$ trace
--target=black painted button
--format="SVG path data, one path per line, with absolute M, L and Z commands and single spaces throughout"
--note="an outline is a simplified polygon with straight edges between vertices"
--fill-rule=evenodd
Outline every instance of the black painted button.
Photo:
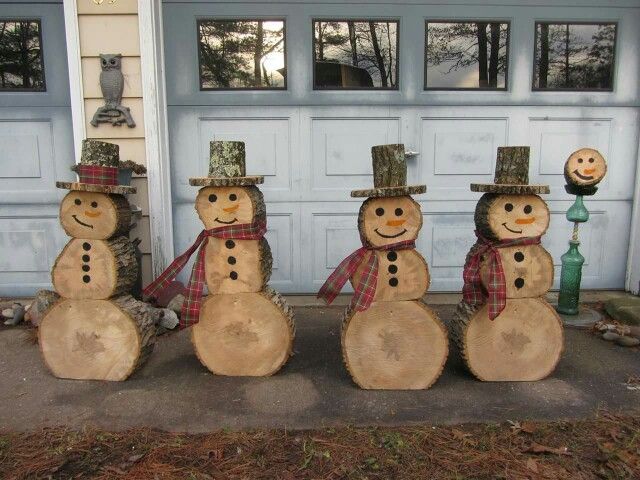
M 90 270 L 90 266 L 88 265 L 82 265 L 82 269 L 84 272 L 88 272 Z
M 90 256 L 86 254 L 85 253 L 82 257 L 83 262 L 89 262 L 90 260 Z
M 83 278 L 82 277 L 84 283 L 89 283 L 90 281 L 90 276 L 88 275 L 84 275 Z
M 91 248 L 91 244 L 87 243 L 89 242 L 84 242 L 82 247 L 85 251 L 89 251 Z
M 235 242 L 232 240 L 228 240 L 225 242 L 225 246 L 229 249 L 231 249 L 235 247 Z
M 393 277 L 389 280 L 389 285 L 392 287 L 396 287 L 398 284 L 399 283 L 397 278 Z
M 387 255 L 387 259 L 390 261 L 396 261 L 397 259 L 397 253 L 394 251 L 390 251 Z
M 234 271 L 231 271 L 230 273 L 230 277 L 232 280 L 236 280 L 238 277 L 238 273 Z
M 514 284 L 517 289 L 521 289 L 524 286 L 525 282 L 523 278 L 517 278 L 514 282 Z
M 228 262 L 231 266 L 232 265 L 236 264 L 236 258 L 232 256 L 229 256 L 228 258 Z
M 524 254 L 521 252 L 517 252 L 514 254 L 514 258 L 516 260 L 514 261 L 521 262 L 524 260 Z
M 392 264 L 393 265 L 389 265 L 388 269 L 389 273 L 393 274 L 397 273 L 398 269 L 398 267 L 397 266 Z

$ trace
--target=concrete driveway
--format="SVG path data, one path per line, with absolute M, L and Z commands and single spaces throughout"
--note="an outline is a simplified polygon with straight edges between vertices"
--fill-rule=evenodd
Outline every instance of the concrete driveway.
M 4 329 L 0 331 L 0 428 L 30 430 L 49 425 L 65 425 L 75 428 L 90 424 L 111 430 L 142 426 L 174 431 L 201 432 L 217 429 L 279 428 L 298 429 L 349 424 L 356 425 L 408 425 L 418 423 L 453 423 L 516 420 L 525 418 L 554 419 L 587 416 L 600 406 L 615 409 L 640 405 L 640 391 L 627 389 L 625 382 L 631 374 L 640 374 L 640 356 L 637 349 L 625 349 L 603 341 L 583 331 L 567 329 L 564 356 L 552 377 L 536 383 L 481 383 L 468 374 L 453 346 L 443 375 L 431 389 L 424 391 L 363 391 L 355 386 L 342 365 L 339 343 L 339 324 L 342 308 L 297 307 L 296 311 L 297 331 L 295 355 L 278 375 L 268 378 L 232 378 L 213 376 L 201 365 L 193 353 L 188 331 L 161 337 L 149 362 L 126 382 L 116 383 L 61 380 L 52 377 L 43 367 L 37 345 L 30 343 L 25 329 Z M 454 306 L 438 304 L 435 308 L 445 322 L 451 316 Z

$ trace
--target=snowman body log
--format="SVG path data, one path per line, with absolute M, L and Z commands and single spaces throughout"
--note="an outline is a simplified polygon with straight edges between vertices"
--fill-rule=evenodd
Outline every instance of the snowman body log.
M 354 197 L 369 196 L 361 206 L 358 218 L 358 226 L 363 246 L 369 250 L 366 255 L 376 257 L 377 271 L 373 301 L 364 311 L 349 306 L 344 314 L 341 339 L 343 358 L 346 367 L 356 384 L 363 389 L 383 389 L 404 390 L 429 388 L 440 376 L 448 354 L 448 340 L 446 330 L 435 313 L 421 301 L 429 287 L 430 279 L 427 261 L 416 251 L 414 243 L 423 224 L 420 206 L 409 194 L 425 192 L 425 186 L 406 186 L 406 167 L 403 145 L 381 145 L 372 148 L 375 188 L 351 192 Z M 372 279 L 367 256 L 349 279 L 356 291 Z
M 192 328 L 192 341 L 198 359 L 214 374 L 232 376 L 267 376 L 276 373 L 286 362 L 291 355 L 295 331 L 292 311 L 281 296 L 267 286 L 272 270 L 272 254 L 267 240 L 263 237 L 256 239 L 224 238 L 208 237 L 205 247 L 204 267 L 209 296 L 203 299 L 198 321 Z M 261 177 L 246 177 L 245 172 L 245 150 L 243 142 L 213 141 L 210 145 L 210 160 L 209 177 L 190 178 L 191 185 L 202 186 L 197 196 L 195 207 L 198 215 L 207 230 L 256 224 L 266 225 L 266 208 L 262 193 L 255 185 L 262 182 Z
M 70 189 L 60 206 L 60 221 L 66 233 L 72 237 L 57 258 L 52 270 L 52 280 L 55 290 L 61 297 L 45 314 L 39 326 L 39 343 L 45 364 L 56 377 L 71 379 L 120 381 L 126 379 L 145 362 L 154 347 L 156 330 L 149 306 L 129 295 L 138 277 L 139 269 L 134 246 L 127 235 L 131 227 L 131 207 L 122 193 L 136 193 L 134 188 L 124 185 L 115 185 L 119 161 L 118 146 L 95 140 L 84 140 L 81 162 L 78 167 L 80 182 L 58 182 L 57 187 Z M 111 182 L 103 185 L 99 182 L 110 178 Z M 114 189 L 121 193 L 113 194 Z
M 472 191 L 485 192 L 477 204 L 474 218 L 478 241 L 467 257 L 464 273 L 477 255 L 479 263 L 479 286 L 486 296 L 485 304 L 470 304 L 463 301 L 458 307 L 452 323 L 451 338 L 457 343 L 468 369 L 479 379 L 485 381 L 529 381 L 540 380 L 552 373 L 560 358 L 563 348 L 563 330 L 560 318 L 544 297 L 552 285 L 554 272 L 552 256 L 540 244 L 540 238 L 548 229 L 550 218 L 548 207 L 537 193 L 548 193 L 548 186 L 528 184 L 528 147 L 499 147 L 495 184 L 472 185 Z M 492 320 L 488 303 L 492 289 L 504 300 L 504 307 Z M 482 252 L 476 250 L 477 246 L 486 247 Z
M 138 275 L 138 265 L 133 244 L 127 236 L 121 236 L 105 240 L 81 238 L 74 238 L 69 241 L 56 260 L 52 272 L 52 282 L 57 293 L 66 298 L 75 299 L 106 299 L 129 292 L 135 283 Z

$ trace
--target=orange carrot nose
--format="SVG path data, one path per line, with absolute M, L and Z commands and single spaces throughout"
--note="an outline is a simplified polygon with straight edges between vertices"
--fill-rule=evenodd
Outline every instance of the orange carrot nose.
M 388 226 L 392 226 L 395 227 L 400 226 L 404 224 L 406 220 L 390 220 L 386 222 L 387 227 Z
M 586 169 L 584 170 L 585 174 L 589 175 L 595 172 L 597 170 L 594 168 L 589 168 L 591 169 Z
M 95 218 L 100 216 L 102 212 L 96 212 L 86 211 L 85 209 L 84 214 L 87 216 L 91 218 Z
M 535 217 L 530 217 L 532 218 L 519 218 L 515 220 L 515 223 L 519 225 L 524 225 L 533 223 L 535 221 Z
M 224 211 L 228 213 L 231 213 L 237 211 L 239 207 L 239 205 L 236 205 L 232 207 L 223 208 L 223 212 Z

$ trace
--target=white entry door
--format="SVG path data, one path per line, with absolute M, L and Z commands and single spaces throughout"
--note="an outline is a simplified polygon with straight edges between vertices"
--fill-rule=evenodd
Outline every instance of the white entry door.
M 640 45 L 638 8 L 610 9 L 585 0 L 584 5 L 573 7 L 531 6 L 531 2 L 510 2 L 509 6 L 483 6 L 478 0 L 455 6 L 410 2 L 377 3 L 287 2 L 233 3 L 166 1 L 163 9 L 176 254 L 187 249 L 202 228 L 193 207 L 197 190 L 188 185 L 188 177 L 206 175 L 209 140 L 241 140 L 247 143 L 247 174 L 264 175 L 269 227 L 267 236 L 274 254 L 273 287 L 288 293 L 314 293 L 343 258 L 360 246 L 356 219 L 361 200 L 349 198 L 349 190 L 371 186 L 371 145 L 402 142 L 413 155 L 407 158 L 409 183 L 427 183 L 427 194 L 418 197 L 425 219 L 417 247 L 426 258 L 432 271 L 432 291 L 460 291 L 465 255 L 474 241 L 473 211 L 479 195 L 469 191 L 470 182 L 492 182 L 497 147 L 503 145 L 531 145 L 530 182 L 551 184 L 551 194 L 546 197 L 552 213 L 551 227 L 544 240 L 558 267 L 572 229 L 563 216 L 573 199 L 564 192 L 563 163 L 571 152 L 586 145 L 600 150 L 609 161 L 609 173 L 595 197 L 587 199 L 592 218 L 581 230 L 582 252 L 587 259 L 583 272 L 583 288 L 623 288 L 637 153 L 639 117 L 637 85 L 633 79 L 639 68 L 636 52 Z M 505 89 L 448 91 L 425 89 L 425 26 L 428 21 L 466 18 L 495 20 L 509 25 Z M 536 91 L 532 86 L 536 22 L 542 19 L 553 21 L 599 20 L 616 23 L 617 36 L 626 40 L 615 46 L 614 82 L 612 91 Z M 318 56 L 316 21 L 339 23 L 345 20 L 382 23 L 381 32 L 397 34 L 397 54 L 387 68 L 386 88 L 319 89 L 319 82 L 366 85 L 382 83 L 379 76 L 328 62 L 314 68 L 314 48 Z M 242 47 L 257 35 L 271 40 L 246 79 L 236 74 L 233 81 L 245 88 L 211 88 L 227 81 L 221 74 L 241 68 L 223 54 Z M 225 22 L 239 21 L 240 41 L 221 46 L 215 37 L 231 28 Z M 202 55 L 219 55 L 227 70 L 207 71 Z M 282 47 L 278 35 L 284 38 L 282 51 L 287 63 L 278 67 L 272 53 Z M 206 46 L 197 47 L 203 31 L 212 39 Z M 247 87 L 246 82 L 262 82 L 259 89 Z M 337 36 L 326 36 L 325 49 Z M 380 56 L 391 55 L 389 47 Z
M 38 289 L 51 287 L 50 270 L 58 254 L 67 241 L 58 221 L 58 203 L 64 193 L 55 188 L 55 180 L 72 177 L 69 168 L 74 162 L 64 21 L 62 1 L 34 2 L 16 1 L 0 6 L 0 296 L 31 295 Z

